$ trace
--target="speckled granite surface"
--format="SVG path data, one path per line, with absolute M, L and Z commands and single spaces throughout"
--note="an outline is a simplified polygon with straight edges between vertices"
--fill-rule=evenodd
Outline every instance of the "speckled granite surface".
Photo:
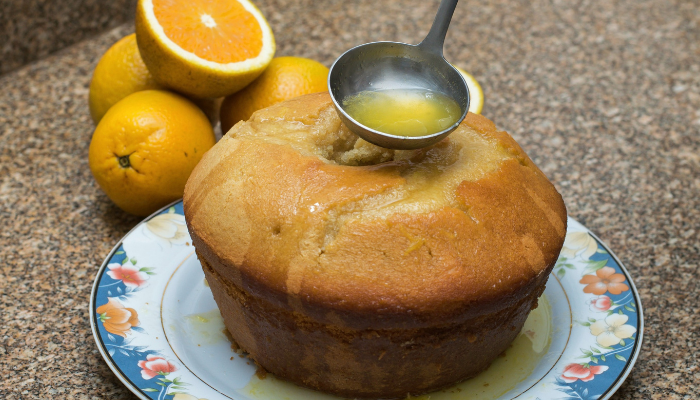
M 85 39 L 96 35 L 133 19 L 136 0 L 112 0 L 108 1 L 92 0 L 2 0 L 0 4 L 0 53 L 0 74 L 13 70 L 35 60 L 45 57 L 49 54 Z
M 598 234 L 617 253 L 632 275 L 642 296 L 646 322 L 644 346 L 637 365 L 613 399 L 700 399 L 700 286 L 700 223 L 700 9 L 695 2 L 637 1 L 602 2 L 553 0 L 526 2 L 460 2 L 448 39 L 446 58 L 472 72 L 482 85 L 488 98 L 483 113 L 512 134 L 555 183 L 566 200 L 570 215 Z M 0 292 L 2 307 L 0 330 L 0 398 L 7 399 L 130 399 L 135 398 L 112 374 L 96 350 L 87 314 L 90 289 L 97 269 L 116 241 L 140 220 L 115 208 L 92 180 L 86 158 L 92 127 L 87 108 L 87 90 L 92 67 L 110 44 L 133 29 L 127 25 L 0 78 L 0 220 Z M 427 30 L 436 2 L 411 1 L 393 2 L 324 2 L 278 0 L 259 2 L 275 30 L 280 54 L 312 57 L 329 64 L 340 52 L 354 45 L 376 39 L 418 42 Z

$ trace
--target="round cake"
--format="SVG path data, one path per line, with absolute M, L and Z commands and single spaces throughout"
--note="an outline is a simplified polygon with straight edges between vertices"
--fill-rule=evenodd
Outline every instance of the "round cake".
M 255 113 L 249 121 L 236 124 L 203 158 L 188 180 L 184 196 L 184 212 L 195 249 L 226 326 L 238 346 L 267 371 L 300 385 L 346 397 L 371 398 L 399 398 L 436 390 L 476 375 L 508 348 L 537 302 L 560 251 L 566 233 L 566 210 L 560 194 L 507 132 L 499 131 L 489 119 L 470 113 L 448 138 L 429 148 L 408 151 L 390 150 L 374 146 L 351 133 L 341 122 L 327 92 L 298 97 Z

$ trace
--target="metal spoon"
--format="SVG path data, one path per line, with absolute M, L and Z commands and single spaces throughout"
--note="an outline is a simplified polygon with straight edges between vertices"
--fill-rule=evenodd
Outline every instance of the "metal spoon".
M 430 31 L 423 41 L 417 45 L 395 42 L 376 42 L 360 45 L 345 52 L 331 66 L 328 81 L 329 92 L 341 119 L 350 130 L 367 141 L 382 147 L 394 149 L 416 149 L 426 147 L 439 142 L 452 132 L 466 116 L 469 107 L 470 95 L 467 85 L 461 74 L 443 58 L 443 45 L 450 21 L 459 0 L 442 0 Z M 342 107 L 344 100 L 348 97 L 367 90 L 374 91 L 391 89 L 423 89 L 444 94 L 456 101 L 460 108 L 461 116 L 455 124 L 440 132 L 424 136 L 413 137 L 395 136 L 364 126 L 351 117 Z

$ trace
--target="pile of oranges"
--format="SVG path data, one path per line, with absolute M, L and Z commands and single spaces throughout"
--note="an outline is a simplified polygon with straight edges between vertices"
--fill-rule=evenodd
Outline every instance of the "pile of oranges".
M 188 177 L 204 153 L 215 144 L 214 128 L 220 119 L 224 133 L 239 121 L 248 119 L 256 111 L 292 97 L 326 90 L 328 68 L 313 60 L 297 57 L 274 57 L 275 43 L 272 31 L 262 14 L 249 0 L 139 0 L 136 13 L 136 32 L 121 39 L 104 54 L 95 69 L 90 86 L 89 103 L 91 116 L 97 125 L 90 144 L 89 164 L 96 181 L 114 203 L 129 213 L 144 216 L 181 197 Z

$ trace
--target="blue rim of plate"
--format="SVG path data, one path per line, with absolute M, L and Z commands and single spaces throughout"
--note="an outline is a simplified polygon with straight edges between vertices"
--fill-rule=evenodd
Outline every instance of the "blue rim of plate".
M 169 398 L 172 399 L 173 394 L 168 393 L 167 388 L 164 395 L 162 392 L 157 396 L 153 397 L 147 393 L 134 382 L 123 370 L 125 366 L 123 362 L 115 359 L 114 354 L 109 351 L 105 346 L 109 345 L 105 342 L 104 333 L 108 336 L 114 336 L 104 330 L 104 326 L 100 330 L 99 326 L 101 321 L 100 315 L 97 311 L 97 300 L 100 289 L 100 284 L 107 272 L 108 267 L 118 254 L 123 246 L 124 242 L 127 238 L 154 218 L 168 212 L 172 213 L 175 207 L 182 207 L 182 199 L 173 202 L 165 206 L 140 222 L 118 241 L 103 262 L 97 273 L 91 292 L 89 308 L 90 312 L 90 325 L 99 351 L 108 366 L 121 382 L 133 393 L 143 400 L 156 400 Z M 608 261 L 612 261 L 613 268 L 615 273 L 621 273 L 624 277 L 623 284 L 628 286 L 629 293 L 625 297 L 632 295 L 631 309 L 625 304 L 624 309 L 636 315 L 635 327 L 636 330 L 630 339 L 634 341 L 634 345 L 628 346 L 630 351 L 626 358 L 617 358 L 625 361 L 624 365 L 619 373 L 601 394 L 597 395 L 589 395 L 587 387 L 583 392 L 586 399 L 607 400 L 615 393 L 624 382 L 631 372 L 637 360 L 642 347 L 644 326 L 643 315 L 643 310 L 640 297 L 630 275 L 617 256 L 600 238 L 581 224 L 569 217 L 569 222 L 573 222 L 583 228 L 587 234 L 591 236 L 595 241 L 597 247 L 596 252 L 607 255 L 610 258 L 604 263 L 607 268 Z M 566 392 L 571 389 L 565 385 L 568 381 L 563 381 L 564 373 L 561 377 L 557 377 L 555 384 L 563 387 L 555 389 L 559 391 L 558 395 L 565 394 L 572 396 L 563 398 L 561 399 L 567 399 L 582 398 L 580 393 L 576 393 L 577 397 L 570 395 L 574 392 Z M 586 364 L 593 368 L 597 368 L 600 356 L 599 353 L 586 352 L 582 349 L 584 352 L 580 358 L 588 358 L 597 360 Z M 556 276 L 561 285 L 563 274 L 559 276 L 558 271 L 566 268 L 566 257 L 562 262 L 561 258 L 557 263 L 552 274 Z M 542 381 L 543 377 L 527 390 L 509 398 L 514 399 L 528 393 L 527 392 Z M 238 396 L 231 397 L 218 391 L 202 379 L 201 382 L 220 394 L 227 398 L 237 398 Z M 158 351 L 142 351 L 143 355 L 147 355 L 150 353 L 157 355 Z M 588 263 L 598 263 L 599 266 L 603 260 L 589 260 Z M 598 322 L 583 322 L 582 325 L 589 326 Z M 590 381 L 599 373 L 589 373 Z M 186 370 L 190 371 L 190 374 L 200 379 L 184 364 Z M 619 310 L 619 314 L 623 315 L 622 309 L 623 305 L 618 305 Z M 574 380 L 574 383 L 580 383 L 589 382 L 581 379 L 578 381 Z M 160 380 L 164 380 L 166 375 L 158 375 Z M 130 328 L 136 331 L 139 329 L 137 325 Z M 555 364 L 549 369 L 548 374 L 554 369 Z M 607 297 L 610 300 L 609 296 L 602 295 L 597 298 Z M 177 384 L 177 378 L 175 383 L 170 382 L 170 386 Z M 615 314 L 608 310 L 608 316 Z M 196 397 L 185 397 L 188 399 L 196 399 Z M 564 289 L 567 299 L 569 295 Z M 176 355 L 177 361 L 182 361 Z M 499 397 L 499 400 L 507 398 L 505 397 Z M 613 299 L 613 308 L 616 304 Z M 591 272 L 597 272 L 594 268 Z M 616 352 L 616 358 L 620 354 Z M 603 356 L 603 361 L 607 360 Z M 186 390 L 182 386 L 181 390 Z M 591 321 L 597 321 L 592 318 Z M 187 396 L 184 392 L 180 392 Z
M 631 372 L 639 356 L 643 342 L 644 327 L 643 308 L 639 294 L 635 284 L 631 278 L 629 273 L 615 253 L 594 233 L 587 229 L 587 233 L 592 236 L 600 247 L 604 248 L 620 269 L 626 279 L 625 283 L 629 285 L 632 293 L 637 305 L 636 309 L 637 337 L 632 351 L 622 372 L 608 389 L 607 391 L 600 395 L 600 400 L 607 400 L 617 391 L 627 378 Z

